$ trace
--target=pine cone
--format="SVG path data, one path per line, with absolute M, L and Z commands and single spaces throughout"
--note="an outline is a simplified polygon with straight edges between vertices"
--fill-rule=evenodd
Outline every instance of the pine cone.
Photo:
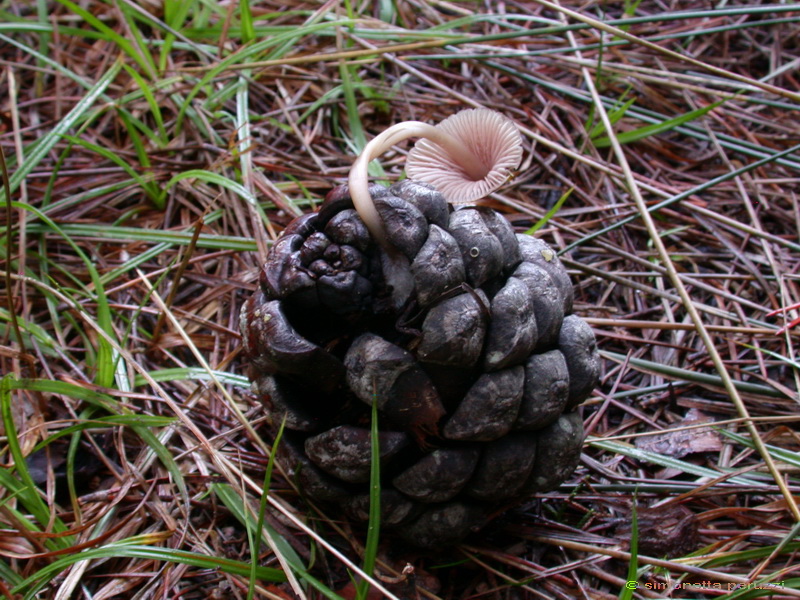
M 582 423 L 574 408 L 589 396 L 599 375 L 599 360 L 591 327 L 572 313 L 573 290 L 567 274 L 554 252 L 544 242 L 526 235 L 516 235 L 507 220 L 488 208 L 452 209 L 432 186 L 407 180 L 387 188 L 374 186 L 369 190 L 395 253 L 387 252 L 373 240 L 352 205 L 345 185 L 332 190 L 318 212 L 295 219 L 276 241 L 261 272 L 260 287 L 242 308 L 241 328 L 255 390 L 277 426 L 285 419 L 287 430 L 279 448 L 279 461 L 311 499 L 338 505 L 354 520 L 365 521 L 369 511 L 371 404 L 376 401 L 379 411 L 381 471 L 381 524 L 417 546 L 432 547 L 450 544 L 481 527 L 489 515 L 531 494 L 554 489 L 571 475 L 578 462 L 583 436 Z

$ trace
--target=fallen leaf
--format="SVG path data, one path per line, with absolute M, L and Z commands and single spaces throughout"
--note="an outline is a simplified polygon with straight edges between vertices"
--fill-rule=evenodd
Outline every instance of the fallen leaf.
M 692 427 L 675 431 L 675 429 L 706 423 L 714 423 L 713 418 L 703 414 L 695 409 L 691 409 L 681 421 L 670 427 L 671 431 L 649 435 L 637 438 L 635 444 L 637 448 L 676 458 L 680 458 L 693 453 L 720 451 L 722 445 L 722 441 L 719 433 L 709 427 Z

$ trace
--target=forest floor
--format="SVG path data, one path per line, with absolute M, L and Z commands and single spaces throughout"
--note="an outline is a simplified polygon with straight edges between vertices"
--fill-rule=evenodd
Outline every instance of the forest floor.
M 800 423 L 797 305 L 800 299 L 800 5 L 762 2 L 590 1 L 451 2 L 428 0 L 294 2 L 290 11 L 274 0 L 129 2 L 28 0 L 0 3 L 0 142 L 9 174 L 0 209 L 0 376 L 0 597 L 49 599 L 379 598 L 387 592 L 399 598 L 800 598 Z M 293 217 L 316 208 L 329 189 L 343 182 L 360 148 L 389 125 L 409 119 L 435 123 L 461 109 L 480 106 L 500 111 L 517 123 L 524 138 L 524 160 L 515 177 L 486 200 L 522 232 L 545 220 L 536 234 L 557 249 L 575 284 L 575 309 L 595 330 L 603 362 L 601 383 L 581 409 L 587 434 L 580 466 L 567 483 L 499 517 L 487 533 L 438 554 L 398 549 L 388 533 L 378 545 L 374 584 L 358 585 L 365 533 L 307 504 L 276 469 L 267 500 L 262 493 L 271 445 L 264 409 L 249 390 L 238 328 L 239 309 L 254 289 L 270 244 Z M 388 182 L 401 178 L 408 144 L 402 144 L 380 160 Z M 263 500 L 268 543 L 260 546 L 259 507 Z

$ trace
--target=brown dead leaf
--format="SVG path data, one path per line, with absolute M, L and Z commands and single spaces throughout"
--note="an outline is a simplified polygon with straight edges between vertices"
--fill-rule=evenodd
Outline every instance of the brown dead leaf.
M 638 543 L 638 548 L 641 553 L 648 556 L 659 557 L 665 556 L 670 557 L 682 556 L 696 549 L 698 542 L 698 526 L 697 519 L 693 512 L 682 505 L 667 505 L 652 508 L 637 507 Z M 629 541 L 632 533 L 632 518 L 624 519 L 617 529 L 616 535 L 625 541 Z
M 704 423 L 713 423 L 714 419 L 695 409 L 690 409 L 683 420 L 675 424 L 671 431 L 644 436 L 636 439 L 635 444 L 637 448 L 676 458 L 680 458 L 693 453 L 720 451 L 722 444 L 720 434 L 709 427 L 695 427 Z

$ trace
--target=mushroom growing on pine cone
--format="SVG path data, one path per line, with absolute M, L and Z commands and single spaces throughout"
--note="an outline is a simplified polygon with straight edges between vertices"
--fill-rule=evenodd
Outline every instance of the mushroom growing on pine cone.
M 568 478 L 577 465 L 583 438 L 582 422 L 575 408 L 589 396 L 599 376 L 599 360 L 591 327 L 572 313 L 573 288 L 555 252 L 540 240 L 515 233 L 506 218 L 487 208 L 464 207 L 453 210 L 448 204 L 480 199 L 506 181 L 521 159 L 520 135 L 512 122 L 492 110 L 462 110 L 435 127 L 419 122 L 400 123 L 372 140 L 353 166 L 348 184 L 332 189 L 318 212 L 295 219 L 275 242 L 261 271 L 259 288 L 242 308 L 241 327 L 254 390 L 268 410 L 275 426 L 285 421 L 285 432 L 278 449 L 278 460 L 310 499 L 337 505 L 352 519 L 366 521 L 370 509 L 371 405 L 378 404 L 381 524 L 414 545 L 432 548 L 453 543 L 481 527 L 490 515 L 532 494 L 552 490 Z M 367 164 L 390 146 L 411 136 L 423 138 L 408 156 L 408 179 L 388 188 L 367 185 Z

